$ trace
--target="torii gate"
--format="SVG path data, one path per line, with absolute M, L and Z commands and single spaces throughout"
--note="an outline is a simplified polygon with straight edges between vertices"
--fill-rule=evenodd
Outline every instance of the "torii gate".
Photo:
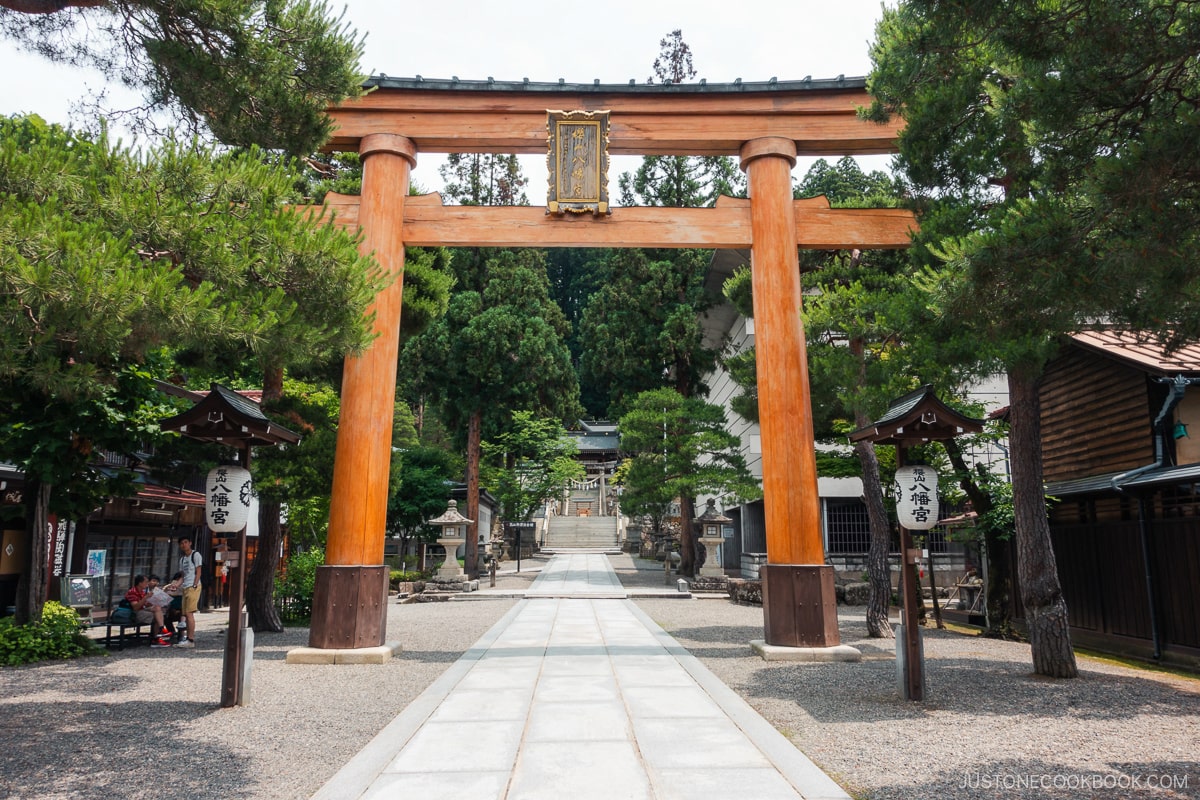
M 894 153 L 899 123 L 879 124 L 859 119 L 856 109 L 870 102 L 862 78 L 721 84 L 607 85 L 424 80 L 372 77 L 369 94 L 330 110 L 337 127 L 328 149 L 359 152 L 364 162 L 361 195 L 326 198 L 341 225 L 363 228 L 362 252 L 373 254 L 395 282 L 378 295 L 372 307 L 377 337 L 367 351 L 345 361 L 326 563 L 318 572 L 309 646 L 327 649 L 379 647 L 385 643 L 387 571 L 382 565 L 405 246 L 751 248 L 768 565 L 764 568 L 764 617 L 767 644 L 819 648 L 839 645 L 832 568 L 824 565 L 805 341 L 800 317 L 801 295 L 798 249 L 906 248 L 914 223 L 911 213 L 899 209 L 831 210 L 825 198 L 793 200 L 791 173 L 797 157 Z M 409 176 L 419 153 L 547 153 L 549 109 L 608 113 L 608 152 L 615 155 L 737 156 L 748 177 L 749 200 L 722 199 L 713 209 L 615 208 L 610 213 L 557 215 L 542 207 L 445 207 L 437 194 L 408 198 Z

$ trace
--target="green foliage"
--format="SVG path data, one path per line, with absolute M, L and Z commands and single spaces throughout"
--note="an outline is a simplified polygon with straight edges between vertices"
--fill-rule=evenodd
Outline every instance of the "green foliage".
M 145 94 L 146 107 L 122 114 L 149 128 L 153 111 L 167 110 L 194 129 L 205 127 L 226 144 L 247 146 L 253 144 L 298 155 L 315 151 L 326 140 L 332 125 L 324 110 L 345 98 L 362 94 L 358 64 L 363 41 L 339 18 L 332 17 L 324 0 L 115 0 L 103 3 L 44 3 L 46 13 L 22 13 L 11 8 L 0 9 L 0 33 L 54 61 L 87 65 Z
M 726 430 L 723 409 L 695 398 L 684 398 L 672 389 L 659 389 L 639 394 L 633 400 L 630 411 L 621 417 L 622 449 L 632 454 L 623 476 L 622 511 L 631 516 L 645 515 L 661 521 L 671 500 L 715 493 L 733 502 L 756 498 L 762 493 L 746 466 L 740 451 L 740 441 Z
M 749 266 L 745 265 L 737 268 L 731 276 L 723 283 L 723 293 L 725 297 L 743 317 L 750 318 L 754 316 L 752 301 L 753 297 L 752 288 L 752 272 Z
M 101 497 L 121 491 L 112 477 L 90 468 L 91 453 L 98 448 L 129 454 L 160 437 L 156 420 L 176 412 L 154 388 L 154 379 L 180 380 L 184 369 L 241 370 L 249 359 L 260 367 L 314 366 L 364 347 L 371 337 L 363 313 L 382 284 L 372 260 L 359 256 L 356 238 L 287 209 L 299 177 L 293 163 L 276 164 L 257 150 L 228 153 L 172 141 L 138 153 L 31 119 L 0 119 L 0 409 L 0 450 L 33 480 L 50 489 L 48 510 L 80 517 L 95 508 Z
M 451 251 L 444 248 L 430 248 L 408 247 L 405 251 L 403 298 L 401 321 L 401 339 L 418 334 L 445 313 L 454 279 L 451 269 Z M 332 152 L 309 156 L 304 160 L 309 169 L 304 172 L 297 190 L 308 204 L 322 204 L 328 192 L 359 196 L 361 192 L 362 168 L 361 159 L 357 153 Z M 410 187 L 410 194 L 420 194 L 419 188 L 414 185 Z
M 931 302 L 951 327 L 1006 363 L 1036 373 L 1048 354 L 1047 340 L 1097 319 L 1126 322 L 1176 342 L 1200 336 L 1200 278 L 1185 266 L 1200 234 L 1200 175 L 1177 154 L 1200 148 L 1200 98 L 1195 53 L 1200 45 L 1200 21 L 1191 5 L 1157 0 L 1043 3 L 1028 1 L 967 7 L 915 0 L 884 12 L 872 52 L 873 117 L 900 114 L 905 120 L 898 159 L 913 194 L 927 207 L 914 255 L 937 273 Z
M 622 173 L 617 180 L 623 207 L 635 205 L 684 208 L 713 207 L 720 196 L 746 197 L 745 179 L 734 161 L 727 157 L 646 156 L 634 174 Z
M 565 342 L 568 329 L 561 311 L 549 300 L 544 255 L 534 250 L 498 251 L 479 264 L 477 271 L 460 279 L 446 315 L 406 344 L 402 356 L 417 394 L 432 399 L 444 424 L 460 438 L 465 436 L 468 418 L 477 411 L 482 415 L 484 436 L 492 436 L 508 428 L 511 410 L 528 410 L 563 421 L 573 421 L 579 414 L 578 383 Z M 455 258 L 455 263 L 467 264 L 468 260 Z
M 626 206 L 639 205 L 667 207 L 712 207 L 720 195 L 745 197 L 745 178 L 735 162 L 730 157 L 646 156 L 634 174 L 622 173 L 618 180 L 621 204 Z M 678 84 L 694 78 L 696 74 L 690 48 L 683 39 L 681 30 L 676 29 L 660 41 L 660 53 L 653 63 L 654 76 L 647 81 L 652 83 L 656 77 L 663 84 Z
M 627 411 L 636 394 L 668 385 L 687 397 L 702 393 L 704 376 L 713 370 L 718 352 L 705 346 L 700 316 L 715 303 L 703 288 L 712 252 L 687 250 L 657 251 L 621 250 L 612 254 L 607 265 L 607 279 L 589 300 L 580 325 L 581 337 L 589 346 L 580 356 L 580 376 L 585 385 L 608 385 L 609 393 L 607 416 L 615 418 Z M 711 207 L 720 195 L 744 195 L 744 178 L 731 158 L 646 157 L 635 173 L 620 175 L 621 204 L 676 207 Z M 678 29 L 660 41 L 661 52 L 654 63 L 655 76 L 663 83 L 679 83 L 695 76 L 691 54 Z
M 579 363 L 583 381 L 608 384 L 610 395 L 609 416 L 619 416 L 638 393 L 669 385 L 690 396 L 699 392 L 705 375 L 713 369 L 717 352 L 705 346 L 700 316 L 715 300 L 705 292 L 704 284 L 711 255 L 710 251 L 677 251 L 665 259 L 656 251 L 620 250 L 613 253 L 607 265 L 608 280 L 590 298 L 581 322 L 581 338 L 589 344 Z
M 484 465 L 482 471 L 482 482 L 502 504 L 504 520 L 513 521 L 527 520 L 532 512 L 549 499 L 558 495 L 567 481 L 581 479 L 586 474 L 583 465 L 575 459 L 577 448 L 560 422 L 550 419 L 538 418 L 528 411 L 514 411 L 510 428 L 483 444 Z
M 793 192 L 797 199 L 822 195 L 830 201 L 832 207 L 894 207 L 900 205 L 901 187 L 898 181 L 889 174 L 878 170 L 865 174 L 856 160 L 848 156 L 839 159 L 834 166 L 822 158 L 815 161 Z
M 311 616 L 317 569 L 324 564 L 324 548 L 317 547 L 306 551 L 294 553 L 288 557 L 284 566 L 276 577 L 276 601 L 279 606 L 280 617 L 284 622 L 299 623 L 306 622 Z
M 522 175 L 519 162 L 515 155 L 451 153 L 438 171 L 445 182 L 444 193 L 463 205 L 486 206 L 527 206 L 529 202 L 523 190 L 529 180 Z
M 264 404 L 264 411 L 271 419 L 301 435 L 301 443 L 283 448 L 259 448 L 252 465 L 256 493 L 266 501 L 294 504 L 310 498 L 327 497 L 332 483 L 333 461 L 340 404 L 337 387 L 287 378 L 282 397 Z
M 1008 481 L 992 480 L 984 483 L 982 487 L 991 498 L 993 508 L 978 517 L 976 525 L 981 535 L 990 535 L 1002 540 L 1011 539 L 1015 529 L 1015 519 L 1012 486 Z
M 552 249 L 547 252 L 547 272 L 550 288 L 550 298 L 562 310 L 571 331 L 566 339 L 573 363 L 578 365 L 583 355 L 591 346 L 582 329 L 583 314 L 590 299 L 607 281 L 607 265 L 612 251 L 592 248 L 574 248 L 570 249 Z M 609 387 L 604 380 L 593 380 L 588 374 L 579 374 L 581 402 L 589 418 L 599 419 L 605 417 L 609 404 Z
M 451 489 L 450 482 L 461 474 L 461 461 L 443 449 L 415 444 L 394 455 L 393 463 L 398 478 L 389 494 L 388 509 L 388 532 L 406 540 L 414 535 L 427 542 L 436 540 L 437 530 L 425 526 L 425 521 L 445 512 Z
M 391 570 L 389 574 L 389 581 L 392 588 L 396 588 L 397 584 L 404 582 L 414 582 L 428 579 L 429 575 L 427 573 L 415 570 Z
M 82 632 L 79 617 L 74 610 L 54 601 L 48 601 L 43 607 L 40 619 L 25 625 L 16 625 L 11 617 L 0 618 L 0 664 L 10 666 L 47 660 L 62 660 L 104 652 Z
M 816 454 L 816 462 L 818 475 L 822 477 L 831 477 L 835 478 L 848 477 L 862 477 L 862 465 L 853 452 L 817 449 Z

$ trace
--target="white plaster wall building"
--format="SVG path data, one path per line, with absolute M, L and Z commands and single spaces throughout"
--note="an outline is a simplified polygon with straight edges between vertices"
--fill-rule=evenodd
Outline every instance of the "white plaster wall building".
M 869 527 L 861 478 L 818 477 L 818 488 L 821 504 L 822 537 L 827 558 L 843 571 L 854 571 L 869 545 Z M 765 561 L 766 543 L 761 500 L 739 505 L 726 504 L 718 496 L 717 507 L 734 520 L 720 553 L 721 563 L 728 570 L 740 570 L 744 577 L 757 577 L 757 567 Z M 761 481 L 761 437 L 758 424 L 745 419 L 732 409 L 731 402 L 742 390 L 721 365 L 708 379 L 709 393 L 706 400 L 725 409 L 728 430 L 741 440 L 741 451 L 752 474 Z M 729 355 L 743 352 L 754 345 L 754 320 L 743 317 L 726 301 L 707 311 L 704 321 L 706 346 L 722 348 Z M 749 263 L 749 250 L 723 250 L 715 252 L 705 286 L 716 297 L 721 297 L 723 284 L 739 266 Z M 989 413 L 1008 406 L 1007 380 L 1001 375 L 981 382 L 968 393 Z M 982 462 L 999 475 L 1008 476 L 1008 454 L 1005 442 L 965 448 L 964 453 L 971 463 Z M 697 497 L 697 509 L 703 508 L 708 497 Z M 818 443 L 818 448 L 839 446 Z

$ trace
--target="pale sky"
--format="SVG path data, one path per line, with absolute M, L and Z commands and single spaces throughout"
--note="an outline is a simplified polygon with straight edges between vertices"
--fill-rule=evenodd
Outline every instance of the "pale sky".
M 712 82 L 753 81 L 866 76 L 870 66 L 868 50 L 881 9 L 880 0 L 616 0 L 594 2 L 529 0 L 521 3 L 491 0 L 438 0 L 420 3 L 389 0 L 350 0 L 344 3 L 346 20 L 366 38 L 362 72 L 408 77 L 514 80 L 619 83 L 647 81 L 662 38 L 678 27 L 691 50 L 698 76 Z M 0 89 L 0 114 L 36 113 L 51 122 L 70 123 L 68 107 L 84 93 L 106 87 L 100 76 L 53 65 L 38 56 L 20 52 L 12 41 L 0 40 L 0 74 L 7 76 Z M 530 203 L 541 204 L 545 194 L 545 157 L 523 156 Z M 439 156 L 420 158 L 412 180 L 429 191 L 440 189 Z M 610 177 L 635 169 L 639 161 L 629 158 L 614 158 Z M 139 97 L 113 89 L 111 105 L 135 106 Z M 865 169 L 886 169 L 888 156 L 860 159 Z M 795 171 L 801 177 L 813 160 L 803 158 Z M 344 4 L 331 0 L 330 8 L 341 9 Z

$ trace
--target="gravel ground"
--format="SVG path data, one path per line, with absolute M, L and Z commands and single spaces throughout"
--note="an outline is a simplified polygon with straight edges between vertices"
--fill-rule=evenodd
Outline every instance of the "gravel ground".
M 794 664 L 763 661 L 750 653 L 748 641 L 762 636 L 761 609 L 717 600 L 649 599 L 636 601 L 646 612 L 857 798 L 1200 798 L 1200 681 L 1082 659 L 1080 680 L 1050 681 L 1031 676 L 1028 646 L 933 630 L 925 630 L 928 701 L 918 704 L 898 699 L 892 643 L 866 639 L 862 609 L 850 609 L 841 616 L 842 642 L 860 647 L 866 660 L 858 664 Z M 307 644 L 307 628 L 257 636 L 249 706 L 218 708 L 226 612 L 198 615 L 198 647 L 192 651 L 136 647 L 105 657 L 0 669 L 0 798 L 109 798 L 131 792 L 176 795 L 194 800 L 298 800 L 308 797 L 512 607 L 514 600 L 388 605 L 388 638 L 401 641 L 404 651 L 388 664 L 353 666 L 285 665 L 286 650 Z M 663 587 L 662 566 L 618 556 L 613 563 L 626 586 Z M 500 573 L 497 588 L 516 588 L 530 583 L 541 560 L 524 559 L 522 575 Z M 1149 785 L 1165 777 L 1188 785 L 1168 791 Z

